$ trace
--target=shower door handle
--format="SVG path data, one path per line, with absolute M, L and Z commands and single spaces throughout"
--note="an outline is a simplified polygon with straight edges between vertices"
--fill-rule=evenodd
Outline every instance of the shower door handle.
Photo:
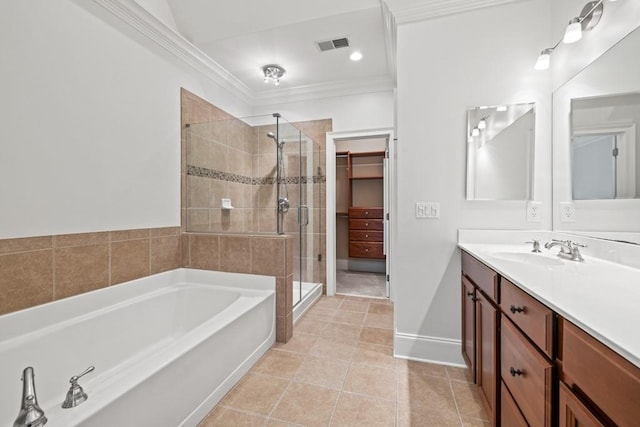
M 299 206 L 298 207 L 298 224 L 301 225 L 305 225 L 305 226 L 309 224 L 309 209 L 307 205 L 301 205 Z M 305 211 L 304 222 L 302 220 L 302 214 L 303 210 Z

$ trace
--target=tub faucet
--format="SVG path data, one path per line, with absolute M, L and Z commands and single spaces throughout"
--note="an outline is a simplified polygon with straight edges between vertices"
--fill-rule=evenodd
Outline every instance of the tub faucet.
M 555 246 L 560 246 L 560 251 L 558 254 L 559 257 L 572 260 L 573 261 L 584 261 L 584 259 L 579 251 L 579 247 L 586 247 L 586 245 L 582 245 L 571 241 L 572 240 L 560 240 L 552 239 L 552 241 L 546 243 L 544 248 L 549 249 Z
M 23 384 L 22 403 L 20 411 L 12 427 L 39 427 L 45 425 L 48 420 L 45 415 L 43 410 L 39 406 L 37 402 L 34 377 L 34 371 L 32 367 L 28 367 L 24 369 L 22 377 Z
M 72 376 L 69 381 L 71 385 L 67 393 L 65 400 L 62 405 L 62 408 L 68 409 L 77 406 L 82 403 L 88 399 L 88 395 L 78 383 L 79 378 L 93 371 L 96 367 L 91 366 L 80 374 Z

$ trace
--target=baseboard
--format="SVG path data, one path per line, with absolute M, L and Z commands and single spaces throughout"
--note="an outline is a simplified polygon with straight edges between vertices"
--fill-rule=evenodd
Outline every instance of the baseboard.
M 459 367 L 467 367 L 461 355 L 461 341 L 452 339 L 406 334 L 396 332 L 394 335 L 394 357 L 418 361 L 435 363 Z
M 336 270 L 348 270 L 348 259 L 336 259 Z

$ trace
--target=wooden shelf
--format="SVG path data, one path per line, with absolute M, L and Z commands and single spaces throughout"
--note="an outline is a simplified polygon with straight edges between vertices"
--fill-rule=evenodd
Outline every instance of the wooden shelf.
M 350 178 L 354 180 L 371 179 L 383 179 L 383 176 L 381 175 L 376 175 L 374 176 L 355 176 Z

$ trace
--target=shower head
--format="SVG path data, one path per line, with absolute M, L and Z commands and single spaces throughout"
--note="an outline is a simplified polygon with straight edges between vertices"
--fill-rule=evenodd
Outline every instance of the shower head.
M 275 134 L 272 132 L 268 132 L 266 136 L 272 139 L 276 142 L 278 146 L 283 146 L 286 141 L 283 139 L 279 141 L 277 141 Z

